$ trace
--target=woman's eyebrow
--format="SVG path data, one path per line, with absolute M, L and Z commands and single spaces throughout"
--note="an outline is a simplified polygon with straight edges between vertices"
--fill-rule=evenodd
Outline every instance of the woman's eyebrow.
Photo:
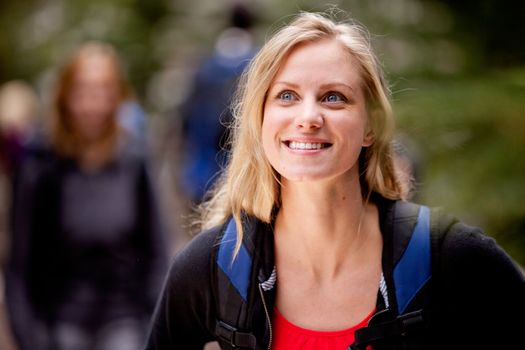
M 343 87 L 348 89 L 354 92 L 355 90 L 352 86 L 345 83 L 339 82 L 333 82 L 335 83 L 330 83 L 322 84 L 321 87 L 323 89 L 338 88 Z
M 283 85 L 288 86 L 294 88 L 298 88 L 299 86 L 300 85 L 291 82 L 283 81 L 277 81 L 273 83 L 272 86 L 279 85 Z

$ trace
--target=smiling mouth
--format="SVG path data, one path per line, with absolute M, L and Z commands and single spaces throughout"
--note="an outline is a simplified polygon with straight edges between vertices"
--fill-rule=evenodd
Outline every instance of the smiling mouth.
M 284 141 L 284 142 L 288 148 L 295 150 L 317 150 L 327 148 L 332 146 L 332 144 L 330 143 L 314 142 L 306 142 L 288 141 Z

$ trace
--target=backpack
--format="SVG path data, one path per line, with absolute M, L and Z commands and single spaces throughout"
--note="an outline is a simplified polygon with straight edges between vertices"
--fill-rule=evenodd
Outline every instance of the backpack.
M 441 210 L 402 201 L 396 201 L 393 206 L 392 225 L 386 229 L 391 230 L 389 235 L 385 235 L 385 245 L 392 244 L 391 256 L 386 258 L 392 260 L 391 273 L 385 273 L 385 290 L 383 296 L 387 295 L 385 309 L 375 313 L 366 327 L 355 331 L 355 342 L 349 346 L 347 350 L 365 350 L 370 344 L 374 350 L 385 349 L 404 349 L 419 348 L 418 341 L 425 338 L 432 306 L 430 301 L 432 276 L 436 277 L 436 268 L 439 248 L 444 233 L 455 221 L 442 220 Z M 213 271 L 216 278 L 215 294 L 218 307 L 217 313 L 216 332 L 223 349 L 256 349 L 256 338 L 250 328 L 249 322 L 246 321 L 249 307 L 250 285 L 253 281 L 252 270 L 254 263 L 253 259 L 257 241 L 255 237 L 251 237 L 255 232 L 252 222 L 243 220 L 246 235 L 237 257 L 232 260 L 237 234 L 235 221 L 231 218 L 225 227 L 223 234 L 212 258 L 215 263 Z M 387 242 L 390 236 L 393 242 Z M 276 277 L 273 272 L 271 279 Z

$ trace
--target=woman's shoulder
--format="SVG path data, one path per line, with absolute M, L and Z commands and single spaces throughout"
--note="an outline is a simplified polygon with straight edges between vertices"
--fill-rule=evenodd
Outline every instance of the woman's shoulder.
M 390 200 L 382 198 L 378 202 L 383 211 L 387 213 L 383 221 L 392 222 L 396 221 L 405 222 L 409 217 L 413 218 L 413 224 L 417 223 L 418 213 L 422 208 L 427 208 L 428 217 L 431 234 L 434 236 L 439 245 L 440 253 L 459 258 L 463 257 L 467 259 L 472 258 L 476 255 L 485 256 L 491 256 L 508 255 L 498 244 L 495 238 L 485 233 L 483 229 L 477 226 L 470 225 L 463 221 L 443 207 L 432 206 L 428 206 L 415 202 L 400 200 Z
M 213 249 L 218 245 L 218 238 L 223 230 L 223 225 L 219 225 L 207 230 L 201 232 L 196 235 L 179 251 L 175 254 L 172 260 L 170 269 L 169 278 L 180 283 L 181 280 L 190 282 L 196 279 L 204 279 L 209 276 L 211 271 L 210 266 Z
M 149 343 L 156 344 L 154 348 L 160 347 L 164 348 L 173 347 L 177 344 L 182 348 L 201 349 L 206 341 L 211 341 L 216 319 L 215 314 L 216 310 L 212 286 L 213 282 L 211 264 L 212 253 L 218 236 L 219 236 L 223 229 L 219 226 L 200 233 L 194 237 L 174 256 L 157 305 L 153 320 Z
M 457 219 L 444 233 L 442 240 L 441 252 L 450 258 L 471 260 L 484 259 L 492 257 L 497 258 L 501 256 L 509 256 L 507 254 L 494 237 L 490 236 L 480 227 L 470 225 Z
M 496 238 L 487 234 L 479 227 L 469 225 L 457 219 L 443 234 L 439 252 L 439 258 L 442 271 L 452 283 L 468 284 L 472 287 L 476 286 L 490 290 L 497 286 L 519 286 L 525 293 L 525 277 L 522 269 L 509 253 L 499 244 Z
M 430 217 L 430 229 L 435 231 L 434 235 L 437 242 L 441 261 L 453 266 L 470 266 L 477 262 L 485 264 L 490 261 L 496 265 L 505 265 L 515 268 L 516 264 L 506 250 L 500 246 L 495 236 L 488 235 L 482 227 L 469 224 L 463 221 L 443 207 L 429 207 Z
M 460 276 L 466 274 L 473 276 L 477 273 L 487 276 L 500 276 L 504 273 L 512 274 L 519 279 L 522 274 L 521 269 L 507 251 L 500 245 L 495 237 L 486 233 L 481 227 L 470 225 L 454 216 L 446 209 L 442 207 L 433 207 L 428 207 L 430 231 L 437 254 L 434 258 L 438 259 L 442 269 L 451 275 Z M 386 215 L 386 222 L 392 222 L 392 217 L 412 215 L 416 221 L 417 213 L 421 205 L 415 203 L 398 200 L 386 200 L 382 199 L 383 212 L 391 213 Z M 401 221 L 408 221 L 403 217 Z M 406 204 L 400 207 L 399 203 Z

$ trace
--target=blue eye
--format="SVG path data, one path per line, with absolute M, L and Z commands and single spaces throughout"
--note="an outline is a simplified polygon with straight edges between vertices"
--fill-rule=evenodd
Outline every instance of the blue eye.
M 292 101 L 294 98 L 294 96 L 292 92 L 289 91 L 285 91 L 279 94 L 279 99 L 286 102 Z
M 331 103 L 340 102 L 344 101 L 344 99 L 340 94 L 336 93 L 330 93 L 325 96 L 325 101 Z

